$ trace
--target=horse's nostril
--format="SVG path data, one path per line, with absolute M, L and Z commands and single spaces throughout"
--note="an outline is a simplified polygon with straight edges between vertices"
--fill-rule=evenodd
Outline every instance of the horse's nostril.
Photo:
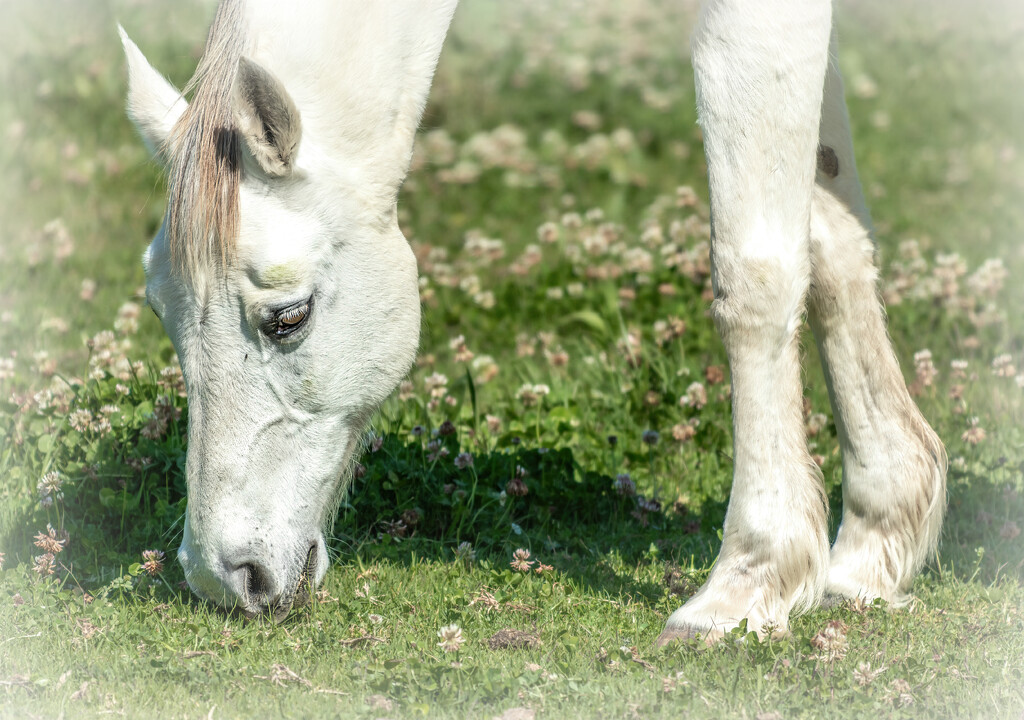
M 301 606 L 305 605 L 309 602 L 311 593 L 315 585 L 318 562 L 318 544 L 313 542 L 308 551 L 297 583 L 295 587 L 292 600 L 295 606 Z
M 237 565 L 230 575 L 230 583 L 241 612 L 250 618 L 268 614 L 276 622 L 284 618 L 292 607 L 308 603 L 312 587 L 315 583 L 320 560 L 319 555 L 319 543 L 314 541 L 308 548 L 298 567 L 291 566 L 291 573 L 284 574 L 284 579 L 276 577 L 267 566 L 257 560 Z M 291 575 L 298 569 L 298 577 Z
M 270 589 L 270 584 L 263 570 L 257 565 L 249 563 L 242 566 L 245 578 L 245 589 L 246 595 L 245 599 L 248 605 L 253 606 L 264 605 L 266 602 L 266 597 Z
M 310 581 L 315 577 L 318 561 L 318 544 L 314 541 L 309 548 L 300 580 L 304 582 Z

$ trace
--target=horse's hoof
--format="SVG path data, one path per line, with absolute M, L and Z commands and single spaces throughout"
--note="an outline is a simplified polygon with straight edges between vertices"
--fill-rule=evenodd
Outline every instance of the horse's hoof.
M 661 648 L 672 642 L 679 641 L 685 643 L 690 643 L 702 638 L 708 641 L 708 632 L 689 625 L 684 625 L 677 627 L 666 627 L 655 642 L 656 647 Z

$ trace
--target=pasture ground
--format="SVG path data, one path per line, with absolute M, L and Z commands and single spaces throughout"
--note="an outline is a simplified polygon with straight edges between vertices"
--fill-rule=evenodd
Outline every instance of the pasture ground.
M 186 401 L 171 347 L 142 299 L 139 255 L 162 219 L 164 185 L 123 115 L 124 70 L 114 24 L 119 20 L 156 65 L 181 87 L 192 71 L 211 11 L 207 2 L 11 0 L 0 28 L 0 712 L 3 717 L 697 717 L 759 718 L 833 717 L 1024 718 L 1024 318 L 1024 14 L 1015 2 L 842 2 L 836 14 L 860 171 L 875 216 L 889 326 L 908 381 L 950 454 L 949 511 L 939 555 L 918 579 L 909 609 L 849 605 L 819 609 L 793 620 L 790 638 L 762 642 L 737 636 L 712 648 L 652 646 L 668 614 L 700 585 L 715 557 L 730 480 L 731 428 L 726 360 L 709 319 L 706 186 L 686 43 L 695 8 L 666 0 L 503 4 L 465 0 L 447 44 L 399 213 L 420 260 L 425 314 L 421 358 L 405 386 L 381 411 L 330 543 L 336 559 L 314 601 L 279 625 L 230 617 L 191 598 L 173 558 L 181 529 Z M 804 341 L 808 441 L 823 470 L 836 525 L 842 467 L 822 376 L 809 334 Z

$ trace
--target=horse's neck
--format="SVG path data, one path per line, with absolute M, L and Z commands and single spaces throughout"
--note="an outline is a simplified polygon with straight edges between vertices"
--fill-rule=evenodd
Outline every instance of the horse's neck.
M 380 3 L 361 0 L 309 0 L 301 4 L 283 3 L 276 0 L 248 0 L 245 5 L 246 31 L 251 34 L 253 59 L 273 72 L 291 95 L 302 117 L 303 141 L 338 160 L 374 170 L 374 181 L 396 187 L 406 172 L 414 134 L 423 109 L 436 63 L 456 1 L 389 0 Z

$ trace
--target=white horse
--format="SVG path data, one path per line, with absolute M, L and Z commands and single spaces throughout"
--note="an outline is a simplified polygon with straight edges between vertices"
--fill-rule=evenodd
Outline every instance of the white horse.
M 179 559 L 196 594 L 250 614 L 287 614 L 302 586 L 320 582 L 328 566 L 324 536 L 364 425 L 410 368 L 417 350 L 420 317 L 415 260 L 396 220 L 396 196 L 409 164 L 415 132 L 455 2 L 316 0 L 297 5 L 266 0 L 223 0 L 214 21 L 189 105 L 121 31 L 129 66 L 129 115 L 170 176 L 166 222 L 144 255 L 148 297 L 177 349 L 189 392 L 188 507 Z M 734 434 L 734 478 L 720 554 L 705 585 L 670 617 L 658 642 L 695 636 L 715 639 L 744 620 L 761 634 L 785 632 L 790 614 L 815 607 L 826 596 L 880 598 L 898 606 L 937 542 L 945 506 L 945 453 L 910 397 L 890 344 L 877 294 L 870 221 L 858 180 L 834 44 L 829 0 L 711 0 L 703 7 L 693 43 L 693 59 L 711 188 L 714 316 L 731 364 Z M 808 454 L 802 423 L 798 332 L 806 312 L 821 354 L 843 454 L 843 518 L 830 551 L 822 477 Z

